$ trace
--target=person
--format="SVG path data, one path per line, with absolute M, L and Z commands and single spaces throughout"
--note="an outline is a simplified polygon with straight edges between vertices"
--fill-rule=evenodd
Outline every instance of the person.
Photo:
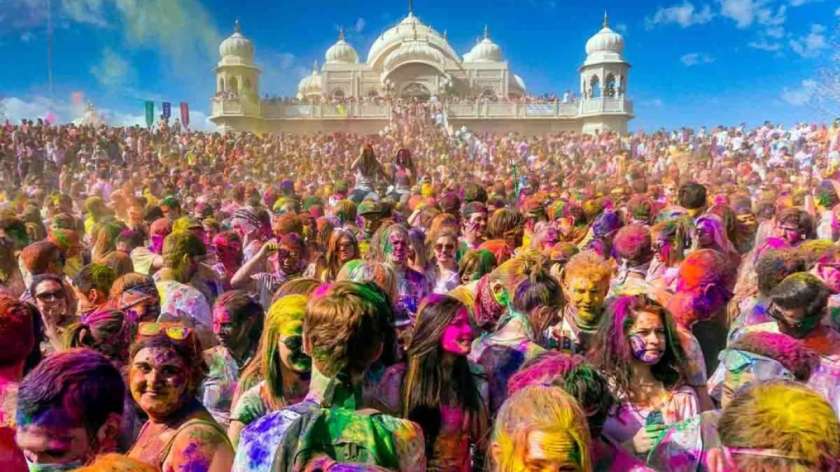
M 130 273 L 117 278 L 112 285 L 109 295 L 108 308 L 123 311 L 134 324 L 145 321 L 156 321 L 161 312 L 160 297 L 154 279 L 150 276 L 138 273 Z
M 62 349 L 65 329 L 71 324 L 74 318 L 72 308 L 73 299 L 65 285 L 62 277 L 51 274 L 41 274 L 33 277 L 29 292 L 33 301 L 39 312 L 44 329 L 47 344 L 41 348 L 47 353 L 58 351 Z
M 426 442 L 427 471 L 469 471 L 473 463 L 480 463 L 485 446 L 484 435 L 488 428 L 488 396 L 487 385 L 481 367 L 467 360 L 474 336 L 467 309 L 461 302 L 449 296 L 434 294 L 426 297 L 421 306 L 411 340 L 406 348 L 407 362 L 392 366 L 386 370 L 380 382 L 374 389 L 377 407 L 386 412 L 395 414 L 421 424 Z
M 561 388 L 533 385 L 514 393 L 502 406 L 495 420 L 490 447 L 490 470 L 494 472 L 516 472 L 530 470 L 546 470 L 584 472 L 592 472 L 592 461 L 589 451 L 590 434 L 587 428 L 586 417 L 572 397 Z
M 48 356 L 24 377 L 18 388 L 16 420 L 16 443 L 23 453 L 29 470 L 73 470 L 90 462 L 97 454 L 116 451 L 122 413 L 125 387 L 121 374 L 105 356 L 88 349 L 73 349 Z
M 96 263 L 86 265 L 82 268 L 73 280 L 71 286 L 74 292 L 77 302 L 77 314 L 82 318 L 91 313 L 99 310 L 104 307 L 108 300 L 108 295 L 112 285 L 117 276 L 113 269 L 105 265 Z
M 311 270 L 307 269 L 305 276 L 317 278 L 323 282 L 331 282 L 335 281 L 339 271 L 349 261 L 360 257 L 359 245 L 355 235 L 351 232 L 342 228 L 336 228 L 330 235 L 327 244 L 325 254 L 314 263 L 310 265 Z
M 215 302 L 213 308 L 213 331 L 221 343 L 204 351 L 203 358 L 208 368 L 208 372 L 198 392 L 202 403 L 220 425 L 226 429 L 230 423 L 229 415 L 235 390 L 242 370 L 254 355 L 259 337 L 263 329 L 263 308 L 245 292 L 240 290 L 224 292 Z
M 566 302 L 561 319 L 551 330 L 551 337 L 556 343 L 559 349 L 575 353 L 583 353 L 589 348 L 592 339 L 600 323 L 604 300 L 608 292 L 612 275 L 612 269 L 608 262 L 593 251 L 583 251 L 571 257 L 565 267 L 561 285 Z
M 645 296 L 620 295 L 609 300 L 604 312 L 604 319 L 586 356 L 610 381 L 614 392 L 620 403 L 604 424 L 604 434 L 640 456 L 646 454 L 654 445 L 665 426 L 687 419 L 699 412 L 699 401 L 693 388 L 686 384 L 686 358 L 671 316 L 661 305 Z
M 18 297 L 26 291 L 26 285 L 17 263 L 15 255 L 15 247 L 14 243 L 10 238 L 0 237 L 0 293 L 5 293 L 14 297 Z
M 231 279 L 231 287 L 242 289 L 249 289 L 265 310 L 270 306 L 273 293 L 285 282 L 300 275 L 305 264 L 306 258 L 304 242 L 296 232 L 283 235 L 279 240 L 270 240 L 263 244 L 255 256 L 242 265 Z
M 359 157 L 354 160 L 350 166 L 350 170 L 354 172 L 355 180 L 355 184 L 349 198 L 356 203 L 360 203 L 370 194 L 375 192 L 378 178 L 380 177 L 387 180 L 388 177 L 382 166 L 377 159 L 372 146 L 367 143 L 361 150 Z
M 680 207 L 684 208 L 688 212 L 688 216 L 692 219 L 696 218 L 704 212 L 708 204 L 707 197 L 707 190 L 705 186 L 692 180 L 681 185 L 678 190 L 677 200 Z
M 458 264 L 456 256 L 457 246 L 457 234 L 449 230 L 444 230 L 436 235 L 434 241 L 430 241 L 430 249 L 432 266 L 430 272 L 429 278 L 432 284 L 432 293 L 444 294 L 460 285 L 460 281 Z
M 609 295 L 621 294 L 638 294 L 648 292 L 648 286 L 646 278 L 653 255 L 651 241 L 651 233 L 649 227 L 639 224 L 632 224 L 622 227 L 617 233 L 613 242 L 614 252 L 619 263 L 619 267 L 610 282 Z
M 485 241 L 488 219 L 488 212 L 486 207 L 482 202 L 474 201 L 465 204 L 462 209 L 461 213 L 462 219 L 462 238 L 459 247 L 459 252 L 464 252 L 468 250 L 476 250 Z
M 736 395 L 723 411 L 717 426 L 722 447 L 713 454 L 714 470 L 762 471 L 837 470 L 840 455 L 840 425 L 834 411 L 818 394 L 803 386 L 789 380 L 776 380 L 754 384 Z
M 409 248 L 408 243 L 409 239 L 407 230 L 401 225 L 396 223 L 382 229 L 378 236 L 378 246 L 372 256 L 373 261 L 386 263 L 391 266 L 396 276 L 396 296 L 393 301 L 397 311 L 397 318 L 407 317 L 413 320 L 416 314 L 419 303 L 430 291 L 430 285 L 426 276 L 412 269 L 408 265 Z
M 581 355 L 557 351 L 548 351 L 526 363 L 508 380 L 508 397 L 529 386 L 536 385 L 560 387 L 574 397 L 581 409 L 585 413 L 591 437 L 590 453 L 594 471 L 613 472 L 652 472 L 642 462 L 603 434 L 604 422 L 616 404 L 616 400 L 610 390 L 607 379 L 590 363 Z
M 131 395 L 137 405 L 148 417 L 128 455 L 165 471 L 183 470 L 229 471 L 233 458 L 233 451 L 225 432 L 196 398 L 197 391 L 206 371 L 196 333 L 179 322 L 146 322 L 139 325 L 137 338 L 131 347 L 129 356 L 128 383 Z
M 303 344 L 306 352 L 312 355 L 312 378 L 306 400 L 263 416 L 242 431 L 233 472 L 255 472 L 271 470 L 297 470 L 319 453 L 325 453 L 335 460 L 367 463 L 404 471 L 421 471 L 426 469 L 422 428 L 412 422 L 368 410 L 356 411 L 363 408 L 361 389 L 365 373 L 383 351 L 386 331 L 391 329 L 392 314 L 386 298 L 375 285 L 350 282 L 337 282 L 326 293 L 312 299 L 305 312 Z M 329 427 L 328 431 L 313 429 L 312 422 Z M 336 449 L 330 444 L 356 444 Z
M 200 260 L 207 253 L 204 244 L 196 235 L 190 232 L 172 233 L 164 239 L 163 248 L 163 268 L 154 275 L 155 284 L 160 295 L 161 312 L 180 318 L 187 318 L 205 327 L 209 330 L 212 326 L 212 313 L 206 297 L 198 290 L 188 283 L 196 271 Z
M 64 258 L 58 246 L 48 241 L 38 241 L 24 247 L 21 251 L 19 257 L 21 274 L 27 287 L 31 287 L 32 277 L 42 274 L 51 274 L 62 277 L 64 274 Z M 23 301 L 29 301 L 26 297 Z

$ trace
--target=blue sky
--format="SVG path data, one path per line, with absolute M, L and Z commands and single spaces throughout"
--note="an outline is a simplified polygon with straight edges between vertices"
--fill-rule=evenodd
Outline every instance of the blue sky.
M 585 41 L 599 29 L 604 10 L 608 11 L 611 26 L 625 37 L 625 56 L 632 65 L 627 94 L 635 101 L 636 117 L 631 123 L 631 129 L 728 124 L 758 124 L 767 119 L 788 124 L 800 121 L 827 121 L 840 105 L 820 102 L 822 77 L 828 70 L 840 75 L 839 43 L 840 3 L 835 0 L 597 0 L 593 1 L 529 0 L 414 0 L 414 10 L 420 19 L 440 31 L 446 30 L 451 44 L 460 53 L 468 52 L 486 23 L 512 69 L 524 78 L 530 93 L 557 92 L 578 87 L 577 69 L 583 60 Z M 80 91 L 114 124 L 142 122 L 143 100 L 189 102 L 194 114 L 191 122 L 204 127 L 214 83 L 213 68 L 218 58 L 218 43 L 232 32 L 233 20 L 239 17 L 243 33 L 256 44 L 256 60 L 263 71 L 261 94 L 294 95 L 299 80 L 334 41 L 341 25 L 362 59 L 377 36 L 407 14 L 407 0 L 275 0 L 271 1 L 169 0 L 0 0 L 0 55 L 6 64 L 0 78 L 0 113 L 15 120 L 22 116 L 42 116 L 50 109 L 62 120 L 72 120 L 80 111 L 70 95 Z M 51 94 L 48 78 L 47 3 L 53 28 L 53 86 Z

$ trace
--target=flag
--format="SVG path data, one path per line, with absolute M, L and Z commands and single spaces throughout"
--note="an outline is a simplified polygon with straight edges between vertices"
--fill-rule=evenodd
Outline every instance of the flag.
M 165 120 L 169 119 L 171 115 L 171 103 L 169 102 L 162 102 L 162 115 Z
M 185 127 L 189 127 L 189 107 L 187 102 L 181 102 L 180 105 L 181 122 Z
M 151 127 L 154 122 L 154 101 L 145 101 L 145 116 L 147 127 Z

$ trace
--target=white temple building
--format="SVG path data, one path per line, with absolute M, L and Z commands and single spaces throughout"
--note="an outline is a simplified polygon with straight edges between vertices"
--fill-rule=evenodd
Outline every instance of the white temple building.
M 530 135 L 569 130 L 593 133 L 610 130 L 627 133 L 627 123 L 633 116 L 632 102 L 626 98 L 630 64 L 623 57 L 624 41 L 621 35 L 609 28 L 605 13 L 602 29 L 590 38 L 585 45 L 586 58 L 579 69 L 580 83 L 579 98 L 550 101 L 520 100 L 528 94 L 524 80 L 510 69 L 500 47 L 492 40 L 487 27 L 482 38 L 466 54 L 460 55 L 449 44 L 447 37 L 424 23 L 410 10 L 405 18 L 379 36 L 372 44 L 364 61 L 340 31 L 336 43 L 326 50 L 323 63 L 299 82 L 297 100 L 260 99 L 259 77 L 260 69 L 254 62 L 254 45 L 241 32 L 237 20 L 234 33 L 219 45 L 220 59 L 216 68 L 216 94 L 211 100 L 211 120 L 224 130 L 307 133 L 340 131 L 376 133 L 390 122 L 391 98 L 399 97 L 441 101 L 448 124 L 455 127 L 465 126 L 476 131 L 515 131 Z

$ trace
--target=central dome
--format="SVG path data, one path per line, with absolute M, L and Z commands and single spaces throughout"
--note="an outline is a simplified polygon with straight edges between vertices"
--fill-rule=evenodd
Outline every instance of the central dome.
M 327 64 L 334 64 L 338 63 L 349 64 L 354 64 L 358 63 L 358 55 L 355 49 L 345 40 L 344 32 L 342 28 L 339 33 L 339 38 L 337 42 L 326 51 L 325 58 Z
M 458 62 L 458 56 L 448 42 L 445 37 L 429 26 L 421 22 L 411 11 L 400 23 L 384 32 L 375 40 L 368 53 L 367 63 L 372 66 L 382 61 L 385 55 L 391 51 L 398 48 L 400 44 L 407 41 L 424 40 L 429 46 L 439 50 L 444 57 Z

